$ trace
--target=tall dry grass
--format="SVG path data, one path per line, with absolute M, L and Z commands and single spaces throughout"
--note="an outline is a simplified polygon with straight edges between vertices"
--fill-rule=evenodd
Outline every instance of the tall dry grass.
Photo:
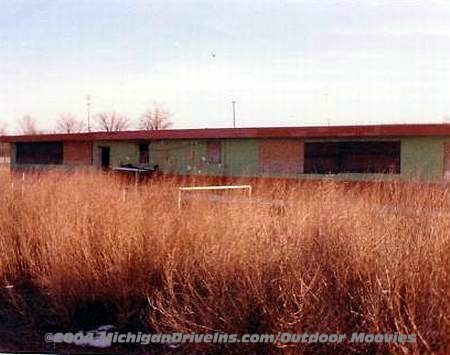
M 108 176 L 92 174 L 54 174 L 26 179 L 24 185 L 4 172 L 0 178 L 0 334 L 27 334 L 19 340 L 4 339 L 0 346 L 28 350 L 42 349 L 45 344 L 35 343 L 46 331 L 86 329 L 111 322 L 120 329 L 153 332 L 207 332 L 248 333 L 302 332 L 343 333 L 361 332 L 376 333 L 417 333 L 417 344 L 309 344 L 280 346 L 270 345 L 185 345 L 181 351 L 279 352 L 296 353 L 330 352 L 393 352 L 397 353 L 450 352 L 450 219 L 449 192 L 444 186 L 385 184 L 377 183 L 361 188 L 350 188 L 330 182 L 312 185 L 260 183 L 255 187 L 255 198 L 261 201 L 280 199 L 288 201 L 287 207 L 250 203 L 189 202 L 180 211 L 176 206 L 176 188 L 173 182 L 156 181 L 139 187 L 127 186 Z

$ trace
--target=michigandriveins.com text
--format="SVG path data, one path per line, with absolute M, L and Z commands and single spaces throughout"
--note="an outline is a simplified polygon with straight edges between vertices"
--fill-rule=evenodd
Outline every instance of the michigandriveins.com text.
M 138 344 L 142 345 L 157 344 L 209 343 L 213 344 L 254 343 L 286 344 L 305 343 L 340 343 L 344 342 L 357 343 L 416 343 L 416 334 L 389 333 L 383 334 L 368 333 L 336 334 L 314 333 L 301 333 L 297 334 L 293 333 L 282 332 L 271 334 L 243 334 L 209 333 L 205 334 L 193 333 L 186 333 L 153 334 L 138 332 L 131 332 L 125 333 L 101 331 L 103 332 L 82 332 L 72 333 L 68 332 L 48 333 L 45 336 L 45 341 L 51 343 L 60 343 L 99 346 L 106 347 L 115 344 Z

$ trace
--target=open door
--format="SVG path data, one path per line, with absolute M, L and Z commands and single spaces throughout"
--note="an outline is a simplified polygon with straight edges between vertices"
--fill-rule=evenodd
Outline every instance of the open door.
M 101 167 L 104 169 L 109 169 L 110 167 L 110 147 L 100 147 L 100 153 Z

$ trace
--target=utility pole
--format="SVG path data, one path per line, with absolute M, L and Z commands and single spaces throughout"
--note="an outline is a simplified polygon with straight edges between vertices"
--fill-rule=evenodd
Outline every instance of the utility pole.
M 233 128 L 236 128 L 236 101 L 234 100 L 232 101 L 233 113 Z
M 90 120 L 90 114 L 91 102 L 91 98 L 88 94 L 87 99 L 87 128 L 89 133 L 91 131 Z
M 325 106 L 327 122 L 327 125 L 329 128 L 330 124 L 330 113 L 329 100 L 329 96 L 328 92 L 324 94 L 325 102 Z

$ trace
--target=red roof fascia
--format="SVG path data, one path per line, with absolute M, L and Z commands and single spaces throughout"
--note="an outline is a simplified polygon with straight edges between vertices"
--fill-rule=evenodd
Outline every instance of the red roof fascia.
M 0 142 L 28 142 L 61 141 L 97 141 L 120 140 L 151 140 L 174 139 L 202 139 L 225 138 L 326 138 L 390 137 L 413 136 L 450 136 L 450 124 L 407 124 L 403 125 L 384 125 L 362 126 L 342 126 L 320 127 L 279 127 L 257 128 L 236 128 L 188 129 L 144 131 L 100 132 L 65 134 L 26 135 L 18 136 L 6 136 L 0 137 Z

